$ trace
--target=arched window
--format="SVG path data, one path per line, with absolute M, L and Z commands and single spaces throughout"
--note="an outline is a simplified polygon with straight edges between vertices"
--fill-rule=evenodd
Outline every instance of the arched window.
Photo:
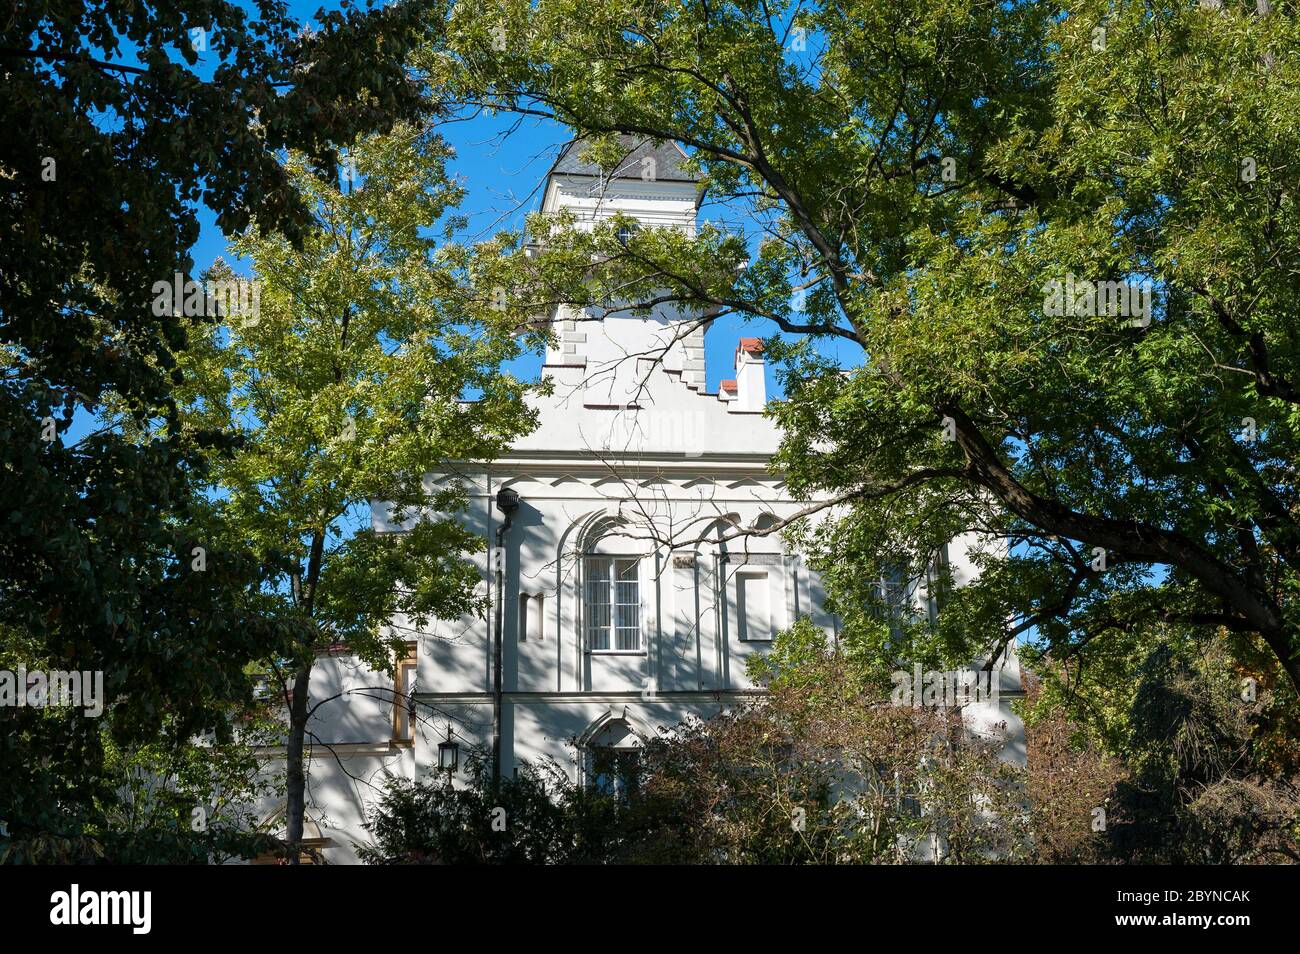
M 641 770 L 641 740 L 625 721 L 618 719 L 607 723 L 589 740 L 587 748 L 587 779 L 589 786 L 598 791 L 625 800 L 639 789 Z
M 734 525 L 747 532 L 735 540 L 727 558 L 726 589 L 728 601 L 725 612 L 728 638 L 735 638 L 744 643 L 771 641 L 778 630 L 788 625 L 790 610 L 789 599 L 791 578 L 779 534 L 774 529 L 778 522 L 774 514 L 764 512 L 758 515 L 746 524 L 737 518 Z

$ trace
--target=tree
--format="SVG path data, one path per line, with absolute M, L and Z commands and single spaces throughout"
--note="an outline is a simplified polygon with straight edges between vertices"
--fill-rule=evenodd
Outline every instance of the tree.
M 375 670 L 392 674 L 407 641 L 403 631 L 386 627 L 400 613 L 415 627 L 482 609 L 477 571 L 463 558 L 484 544 L 454 518 L 466 496 L 458 484 L 429 493 L 424 475 L 460 462 L 490 458 L 533 424 L 522 398 L 529 389 L 499 368 L 523 347 L 513 332 L 520 319 L 476 284 L 476 256 L 496 254 L 490 242 L 481 250 L 459 248 L 428 234 L 459 199 L 462 191 L 446 177 L 447 147 L 431 127 L 402 127 L 388 135 L 361 140 L 348 154 L 355 181 L 341 190 L 321 181 L 302 156 L 290 157 L 289 173 L 314 210 L 315 223 L 298 246 L 255 225 L 231 243 L 250 262 L 260 289 L 258 308 L 231 313 L 196 336 L 180 361 L 186 380 L 177 391 L 184 408 L 182 435 L 214 430 L 237 436 L 237 450 L 212 462 L 213 539 L 245 541 L 269 570 L 260 594 L 276 615 L 301 622 L 305 637 L 266 661 L 279 683 L 288 712 L 286 837 L 291 864 L 297 861 L 305 808 L 304 742 L 312 714 L 334 699 L 310 700 L 308 689 L 317 652 L 342 644 Z M 401 533 L 378 532 L 366 525 L 371 501 L 391 501 Z
M 1123 760 L 1105 752 L 1095 737 L 1069 717 L 1071 709 L 1042 703 L 1042 686 L 1032 686 L 1027 701 L 1034 718 L 1026 718 L 1026 753 L 1025 792 L 1030 808 L 1030 821 L 1033 837 L 1033 856 L 1036 862 L 1052 864 L 1076 863 L 1093 864 L 1116 860 L 1107 836 L 1117 821 L 1117 787 L 1128 781 L 1129 769 Z
M 1026 720 L 1030 749 L 1030 790 L 1044 797 L 1043 827 L 1051 836 L 1049 851 L 1086 841 L 1090 857 L 1134 863 L 1213 864 L 1271 863 L 1300 860 L 1300 799 L 1294 693 L 1273 658 L 1223 635 L 1209 640 L 1167 625 L 1127 636 L 1122 649 L 1090 661 L 1090 674 L 1076 666 L 1043 666 L 1043 678 L 1032 694 Z M 1088 835 L 1088 812 L 1104 806 L 1106 822 L 1101 835 Z M 1062 724 L 1074 727 L 1073 738 L 1063 738 Z M 1242 659 L 1264 664 L 1256 670 Z M 1039 739 L 1047 746 L 1035 754 Z M 1105 751 L 1099 760 L 1088 755 Z
M 544 299 L 566 282 L 599 303 L 610 288 L 746 317 L 773 329 L 767 354 L 781 363 L 786 397 L 773 411 L 786 436 L 776 462 L 793 492 L 839 509 L 801 539 L 823 573 L 848 629 L 868 627 L 878 606 L 875 581 L 894 564 L 919 580 L 958 532 L 974 531 L 1010 545 L 981 555 L 979 580 L 954 591 L 939 623 L 881 637 L 879 656 L 988 658 L 1021 634 L 1035 637 L 1061 657 L 1103 644 L 1126 627 L 1161 621 L 1259 636 L 1295 686 L 1300 684 L 1295 595 L 1300 559 L 1296 472 L 1300 399 L 1299 278 L 1286 262 L 1298 236 L 1293 189 L 1300 137 L 1294 10 L 1079 0 L 1067 4 L 869 0 L 829 3 L 614 0 L 596 9 L 575 0 L 508 1 L 491 15 L 455 9 L 448 48 L 425 55 L 427 72 L 455 83 L 465 102 L 558 119 L 605 150 L 616 133 L 682 143 L 733 231 L 705 227 L 696 238 L 645 229 L 623 247 L 562 228 L 546 236 L 549 265 L 517 256 L 513 286 Z M 813 346 L 828 341 L 860 348 L 860 362 L 845 371 Z M 603 241 L 602 262 L 575 253 Z
M 274 786 L 257 747 L 279 742 L 280 726 L 265 705 L 233 712 L 216 729 L 197 737 L 186 737 L 174 731 L 163 731 L 155 742 L 118 750 L 108 741 L 105 767 L 115 786 L 116 798 L 108 812 L 101 840 L 106 846 L 105 856 L 117 863 L 219 864 L 234 858 L 251 858 L 277 849 L 274 837 L 260 830 L 253 809 L 259 799 L 272 795 Z
M 620 846 L 627 842 L 629 833 L 619 826 L 625 818 L 612 798 L 577 786 L 560 766 L 550 762 L 525 766 L 513 777 L 495 781 L 488 753 L 475 753 L 465 766 L 469 784 L 458 788 L 447 778 L 414 781 L 390 776 L 377 803 L 370 809 L 366 824 L 372 843 L 360 847 L 359 855 L 366 864 L 550 864 L 603 863 L 617 858 Z
M 708 718 L 661 729 L 642 746 L 628 789 L 615 795 L 577 786 L 562 767 L 549 762 L 525 767 L 494 794 L 482 758 L 471 760 L 467 787 L 455 788 L 448 778 L 415 783 L 394 778 L 367 820 L 374 843 L 361 851 L 368 863 L 727 864 L 879 864 L 920 862 L 975 863 L 1024 859 L 1030 844 L 1018 770 L 998 757 L 998 741 L 969 735 L 955 714 L 895 706 L 844 653 L 826 648 L 811 649 L 807 622 L 777 637 L 778 663 L 759 663 L 753 674 L 771 680 L 769 695 Z
M 141 423 L 176 420 L 172 395 L 191 317 L 151 307 L 154 283 L 192 271 L 188 250 L 198 236 L 198 203 L 205 202 L 229 232 L 244 227 L 255 209 L 262 227 L 298 236 L 310 216 L 277 154 L 298 147 L 329 169 L 337 146 L 424 109 L 422 90 L 408 78 L 404 54 L 430 36 L 423 4 L 360 13 L 351 7 L 323 16 L 318 33 L 302 33 L 279 2 L 260 2 L 255 13 L 228 2 L 72 4 L 36 1 L 8 11 L 0 30 L 5 135 L 0 143 L 0 355 L 0 649 L 8 666 L 102 672 L 109 704 L 102 725 L 71 710 L 4 709 L 0 745 L 0 815 L 19 850 L 27 838 L 100 857 L 117 794 L 104 748 L 180 742 L 226 718 L 232 704 L 248 697 L 247 661 L 293 638 L 294 623 L 258 612 L 245 597 L 263 568 L 242 546 L 208 548 L 209 572 L 191 572 L 194 528 L 203 522 L 202 469 L 220 437 L 156 426 L 147 442 L 134 439 Z M 74 443 L 66 439 L 75 415 L 101 409 L 110 399 L 135 427 L 95 429 Z

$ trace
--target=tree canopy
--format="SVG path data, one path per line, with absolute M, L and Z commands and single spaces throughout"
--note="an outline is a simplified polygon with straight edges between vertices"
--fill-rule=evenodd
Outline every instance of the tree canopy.
M 785 434 L 776 462 L 796 494 L 833 501 L 837 512 L 801 538 L 824 572 L 848 628 L 871 625 L 881 571 L 896 563 L 920 579 L 945 543 L 964 530 L 1009 542 L 982 555 L 978 580 L 954 592 L 939 624 L 882 637 L 882 655 L 988 657 L 1022 634 L 1059 656 L 1079 654 L 1125 628 L 1162 621 L 1262 638 L 1293 684 L 1300 683 L 1295 593 L 1300 567 L 1295 468 L 1300 401 L 1294 187 L 1300 132 L 1295 11 L 1243 3 L 962 2 L 859 0 L 830 4 L 772 2 L 523 1 L 454 9 L 449 44 L 425 64 L 474 104 L 562 121 L 598 145 L 621 133 L 682 143 L 704 177 L 715 223 L 693 239 L 645 231 L 592 267 L 574 257 L 566 295 L 659 288 L 683 302 L 767 324 L 787 397 L 773 411 Z M 518 256 L 516 285 L 535 295 L 566 279 Z M 815 339 L 853 342 L 861 359 L 846 369 L 818 354 Z M 545 239 L 558 256 L 593 239 L 559 228 Z
M 209 546 L 207 572 L 192 572 L 195 529 L 205 521 L 204 464 L 225 438 L 156 425 L 177 419 L 173 390 L 184 381 L 178 363 L 194 318 L 178 310 L 151 307 L 155 283 L 190 276 L 201 202 L 215 210 L 219 227 L 234 234 L 255 214 L 262 227 L 300 240 L 311 213 L 281 160 L 286 148 L 301 149 L 328 172 L 343 144 L 425 111 L 424 93 L 404 63 L 410 50 L 430 38 L 426 3 L 361 12 L 350 5 L 321 17 L 317 32 L 302 31 L 283 3 L 265 0 L 252 8 L 225 2 L 67 4 L 35 1 L 8 9 L 0 31 L 5 136 L 0 144 L 0 550 L 0 655 L 7 666 L 102 672 L 111 708 L 102 722 L 54 709 L 4 709 L 0 746 L 0 816 L 16 840 L 36 831 L 53 840 L 101 831 L 118 791 L 102 738 L 110 730 L 121 744 L 183 739 L 227 717 L 232 702 L 248 697 L 247 661 L 301 637 L 292 624 L 249 604 L 265 568 L 240 540 L 224 552 Z M 67 437 L 75 419 L 103 409 L 110 397 L 135 428 L 94 428 L 74 442 Z
M 302 636 L 288 647 L 261 657 L 277 681 L 289 713 L 287 841 L 294 846 L 301 836 L 304 802 L 303 744 L 308 722 L 320 706 L 348 701 L 308 697 L 315 656 L 332 645 L 344 646 L 376 671 L 392 674 L 411 636 L 435 618 L 448 619 L 482 610 L 478 571 L 465 558 L 483 544 L 458 518 L 467 498 L 460 483 L 428 486 L 426 475 L 495 456 L 534 423 L 523 397 L 530 388 L 500 368 L 526 344 L 514 334 L 520 319 L 477 283 L 477 256 L 496 254 L 444 241 L 463 191 L 447 174 L 448 146 L 427 123 L 361 139 L 349 151 L 342 183 L 321 182 L 314 167 L 297 153 L 287 159 L 286 170 L 313 211 L 312 224 L 297 243 L 256 223 L 230 244 L 251 266 L 258 295 L 239 295 L 240 307 L 196 329 L 179 361 L 184 383 L 177 389 L 182 437 L 216 431 L 234 438 L 234 448 L 210 461 L 211 522 L 206 526 L 218 543 L 246 545 L 266 573 L 253 595 L 269 618 L 295 621 Z M 371 526 L 371 503 L 389 504 L 388 529 Z M 234 279 L 216 268 L 206 276 L 212 288 Z

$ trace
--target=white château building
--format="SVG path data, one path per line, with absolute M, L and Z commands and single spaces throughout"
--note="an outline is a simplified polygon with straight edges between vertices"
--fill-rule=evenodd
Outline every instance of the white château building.
M 355 844 L 367 840 L 361 824 L 385 774 L 429 778 L 454 757 L 462 774 L 470 750 L 496 751 L 504 778 L 526 762 L 553 758 L 583 783 L 612 786 L 644 737 L 693 715 L 706 718 L 758 690 L 746 676 L 746 661 L 802 614 L 833 635 L 838 622 L 824 611 L 820 580 L 775 535 L 734 536 L 735 528 L 760 528 L 799 509 L 767 466 L 780 435 L 762 413 L 766 400 L 765 364 L 758 338 L 736 341 L 733 372 L 715 394 L 706 389 L 703 317 L 660 309 L 647 318 L 619 313 L 599 320 L 561 307 L 552 317 L 557 335 L 543 365 L 555 393 L 539 399 L 539 426 L 491 466 L 428 476 L 430 490 L 444 481 L 461 481 L 469 490 L 468 524 L 485 542 L 477 563 L 494 608 L 486 621 L 468 616 L 416 632 L 405 619 L 393 619 L 394 631 L 407 636 L 409 651 L 395 687 L 342 653 L 320 661 L 310 687 L 312 701 L 337 697 L 319 709 L 311 727 L 307 833 L 329 863 L 356 862 Z M 644 226 L 694 230 L 702 191 L 674 145 L 624 140 L 629 153 L 611 175 L 582 162 L 573 144 L 560 155 L 545 183 L 542 212 L 572 209 L 580 223 L 624 213 Z M 1001 672 L 1002 701 L 973 714 L 976 722 L 1008 724 L 1010 758 L 1023 757 L 1019 722 L 1007 706 L 1021 686 L 1014 656 Z M 948 549 L 956 584 L 971 578 L 970 539 L 961 538 Z M 385 505 L 375 504 L 375 528 L 397 532 Z

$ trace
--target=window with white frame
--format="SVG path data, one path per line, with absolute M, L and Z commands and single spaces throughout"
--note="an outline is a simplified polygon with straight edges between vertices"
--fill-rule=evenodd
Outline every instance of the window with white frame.
M 584 611 L 587 645 L 593 652 L 641 652 L 641 606 L 639 580 L 639 557 L 589 556 L 585 558 Z
M 639 230 L 639 226 L 635 223 L 624 223 L 618 227 L 617 235 L 617 239 L 622 246 L 626 247 L 633 237 Z

